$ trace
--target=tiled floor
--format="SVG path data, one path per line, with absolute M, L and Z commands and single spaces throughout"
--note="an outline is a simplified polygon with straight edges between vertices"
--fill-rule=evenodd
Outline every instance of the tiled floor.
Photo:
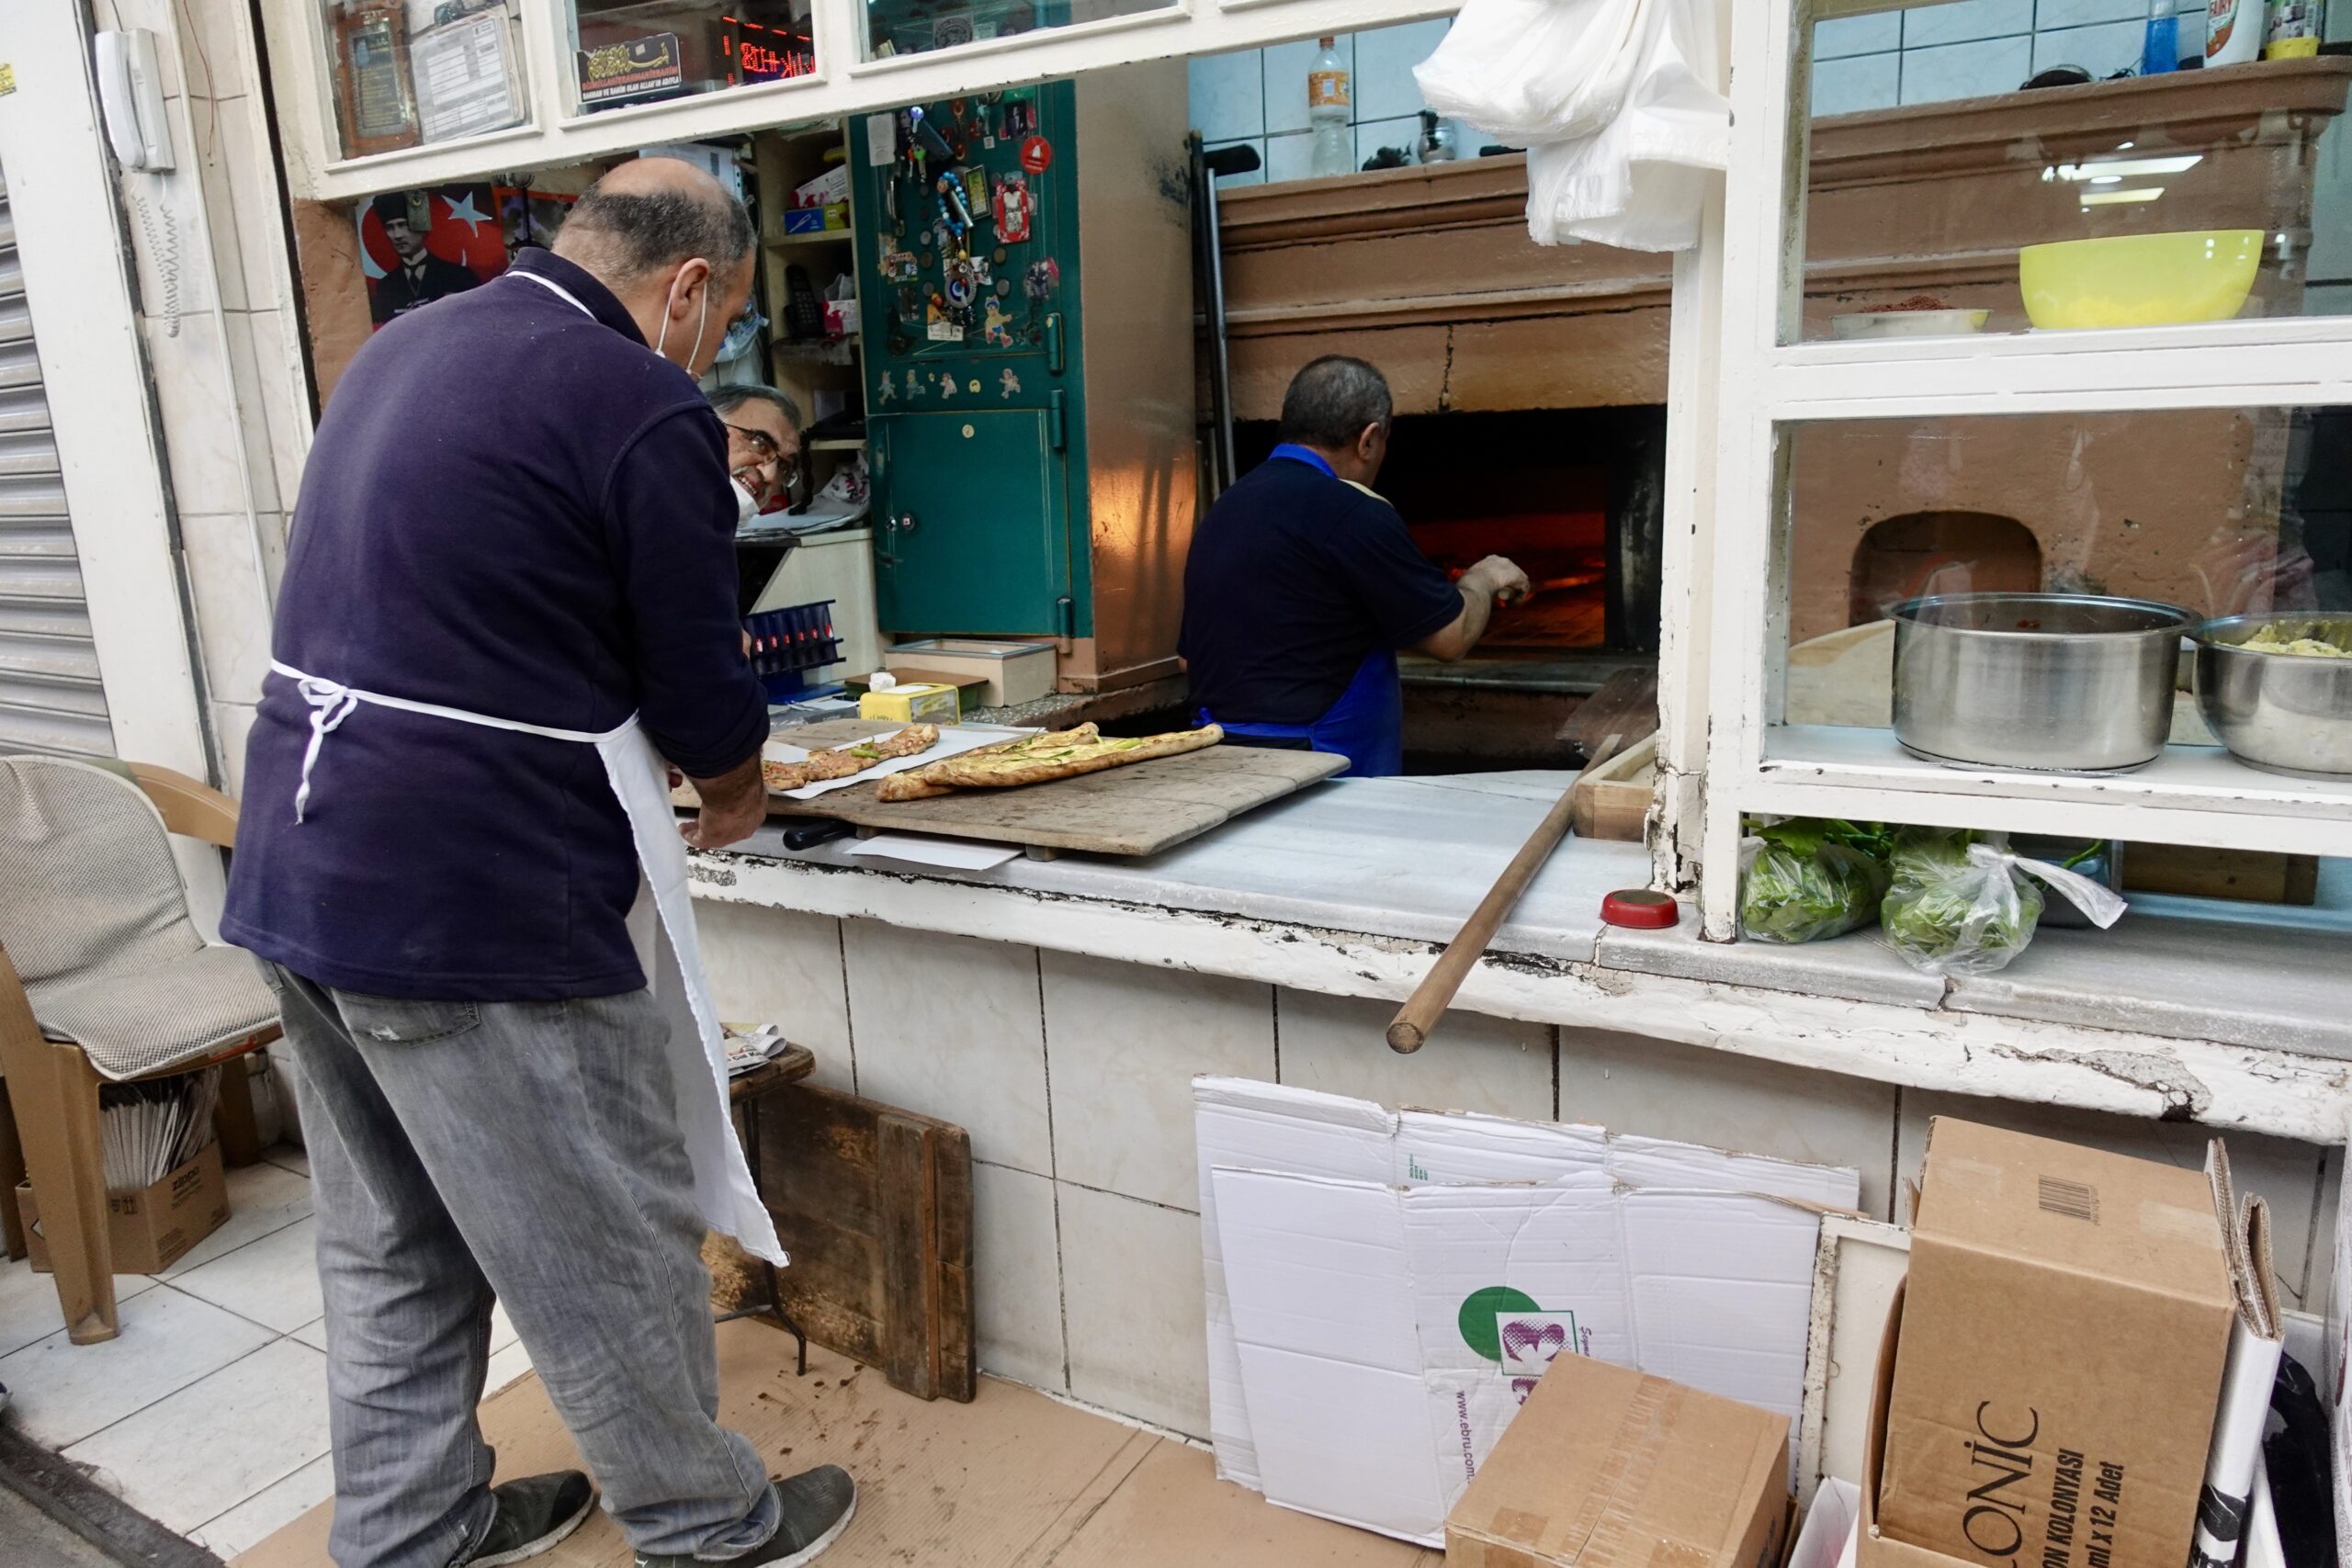
M 322 1312 L 313 1258 L 313 1224 L 307 1164 L 300 1149 L 279 1146 L 261 1164 L 227 1173 L 232 1212 L 225 1224 L 159 1277 L 122 1276 L 116 1280 L 122 1333 L 107 1344 L 74 1347 L 62 1329 L 52 1281 L 22 1261 L 0 1264 L 0 1381 L 12 1393 L 10 1416 L 28 1437 L 85 1464 L 134 1507 L 226 1558 L 234 1556 L 331 1495 Z M 495 1393 L 528 1370 L 528 1359 L 502 1312 L 494 1322 L 489 1390 Z
M 766 1324 L 744 1321 L 721 1325 L 718 1337 L 721 1422 L 743 1435 L 777 1475 L 831 1461 L 848 1467 L 859 1483 L 858 1511 L 821 1568 L 1442 1568 L 1440 1553 L 1279 1507 L 1216 1476 L 1210 1453 L 985 1376 L 972 1403 L 924 1401 L 889 1388 L 883 1375 L 812 1347 L 807 1378 L 794 1375 L 791 1339 Z M 482 1424 L 504 1478 L 577 1466 L 578 1454 L 535 1378 L 526 1378 L 483 1404 Z M 257 1546 L 231 1568 L 323 1568 L 330 1511 L 317 1507 Z M 614 1519 L 599 1512 L 538 1561 L 544 1568 L 626 1568 L 635 1559 Z

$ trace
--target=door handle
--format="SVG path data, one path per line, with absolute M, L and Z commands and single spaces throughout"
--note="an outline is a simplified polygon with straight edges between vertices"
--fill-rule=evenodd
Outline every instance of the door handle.
M 1046 367 L 1049 374 L 1060 375 L 1065 372 L 1067 364 L 1064 317 L 1060 311 L 1047 313 L 1045 323 Z
M 1050 450 L 1060 452 L 1067 450 L 1067 431 L 1066 391 L 1055 388 L 1048 392 L 1047 428 Z

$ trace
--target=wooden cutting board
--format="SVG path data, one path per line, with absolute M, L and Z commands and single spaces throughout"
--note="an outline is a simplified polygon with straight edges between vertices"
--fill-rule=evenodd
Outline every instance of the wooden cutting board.
M 761 1186 L 791 1265 L 777 1273 L 783 1308 L 814 1342 L 881 1370 L 893 1386 L 924 1399 L 972 1400 L 975 1391 L 971 1156 L 967 1134 L 953 1124 L 805 1082 L 779 1086 L 755 1097 L 751 1111 L 761 1118 Z
M 1344 770 L 1345 759 L 1332 754 L 1219 744 L 1196 751 L 1046 784 L 1002 789 L 973 790 L 925 800 L 885 803 L 876 799 L 876 783 L 864 783 L 803 801 L 771 795 L 771 816 L 831 818 L 871 829 L 944 835 L 1045 849 L 1130 856 L 1153 854 Z M 835 745 L 901 727 L 845 720 L 788 731 L 777 738 L 799 745 Z M 854 724 L 855 733 L 834 732 Z

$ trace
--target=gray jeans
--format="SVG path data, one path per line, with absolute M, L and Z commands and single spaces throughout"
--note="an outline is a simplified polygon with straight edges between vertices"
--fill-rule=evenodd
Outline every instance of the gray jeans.
M 301 1073 L 300 1115 L 314 1179 L 337 1500 L 330 1549 L 339 1568 L 446 1568 L 472 1550 L 491 1526 L 492 1456 L 477 1426 L 493 1301 L 503 1302 L 612 1513 L 638 1551 L 727 1560 L 766 1541 L 779 1522 L 764 1463 L 747 1439 L 718 1426 L 714 1329 L 688 1162 L 675 1119 L 662 1018 L 650 993 L 545 1003 L 417 1002 L 339 992 L 266 964 Z

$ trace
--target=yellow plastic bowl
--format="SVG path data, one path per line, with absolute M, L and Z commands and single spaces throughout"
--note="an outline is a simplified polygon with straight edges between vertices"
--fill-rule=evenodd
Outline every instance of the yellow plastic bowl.
M 2266 237 L 2262 230 L 2167 232 L 2053 243 L 2023 247 L 2019 258 L 2020 286 L 2029 320 L 2040 329 L 2122 328 L 2226 320 L 2235 315 L 2249 295 Z

